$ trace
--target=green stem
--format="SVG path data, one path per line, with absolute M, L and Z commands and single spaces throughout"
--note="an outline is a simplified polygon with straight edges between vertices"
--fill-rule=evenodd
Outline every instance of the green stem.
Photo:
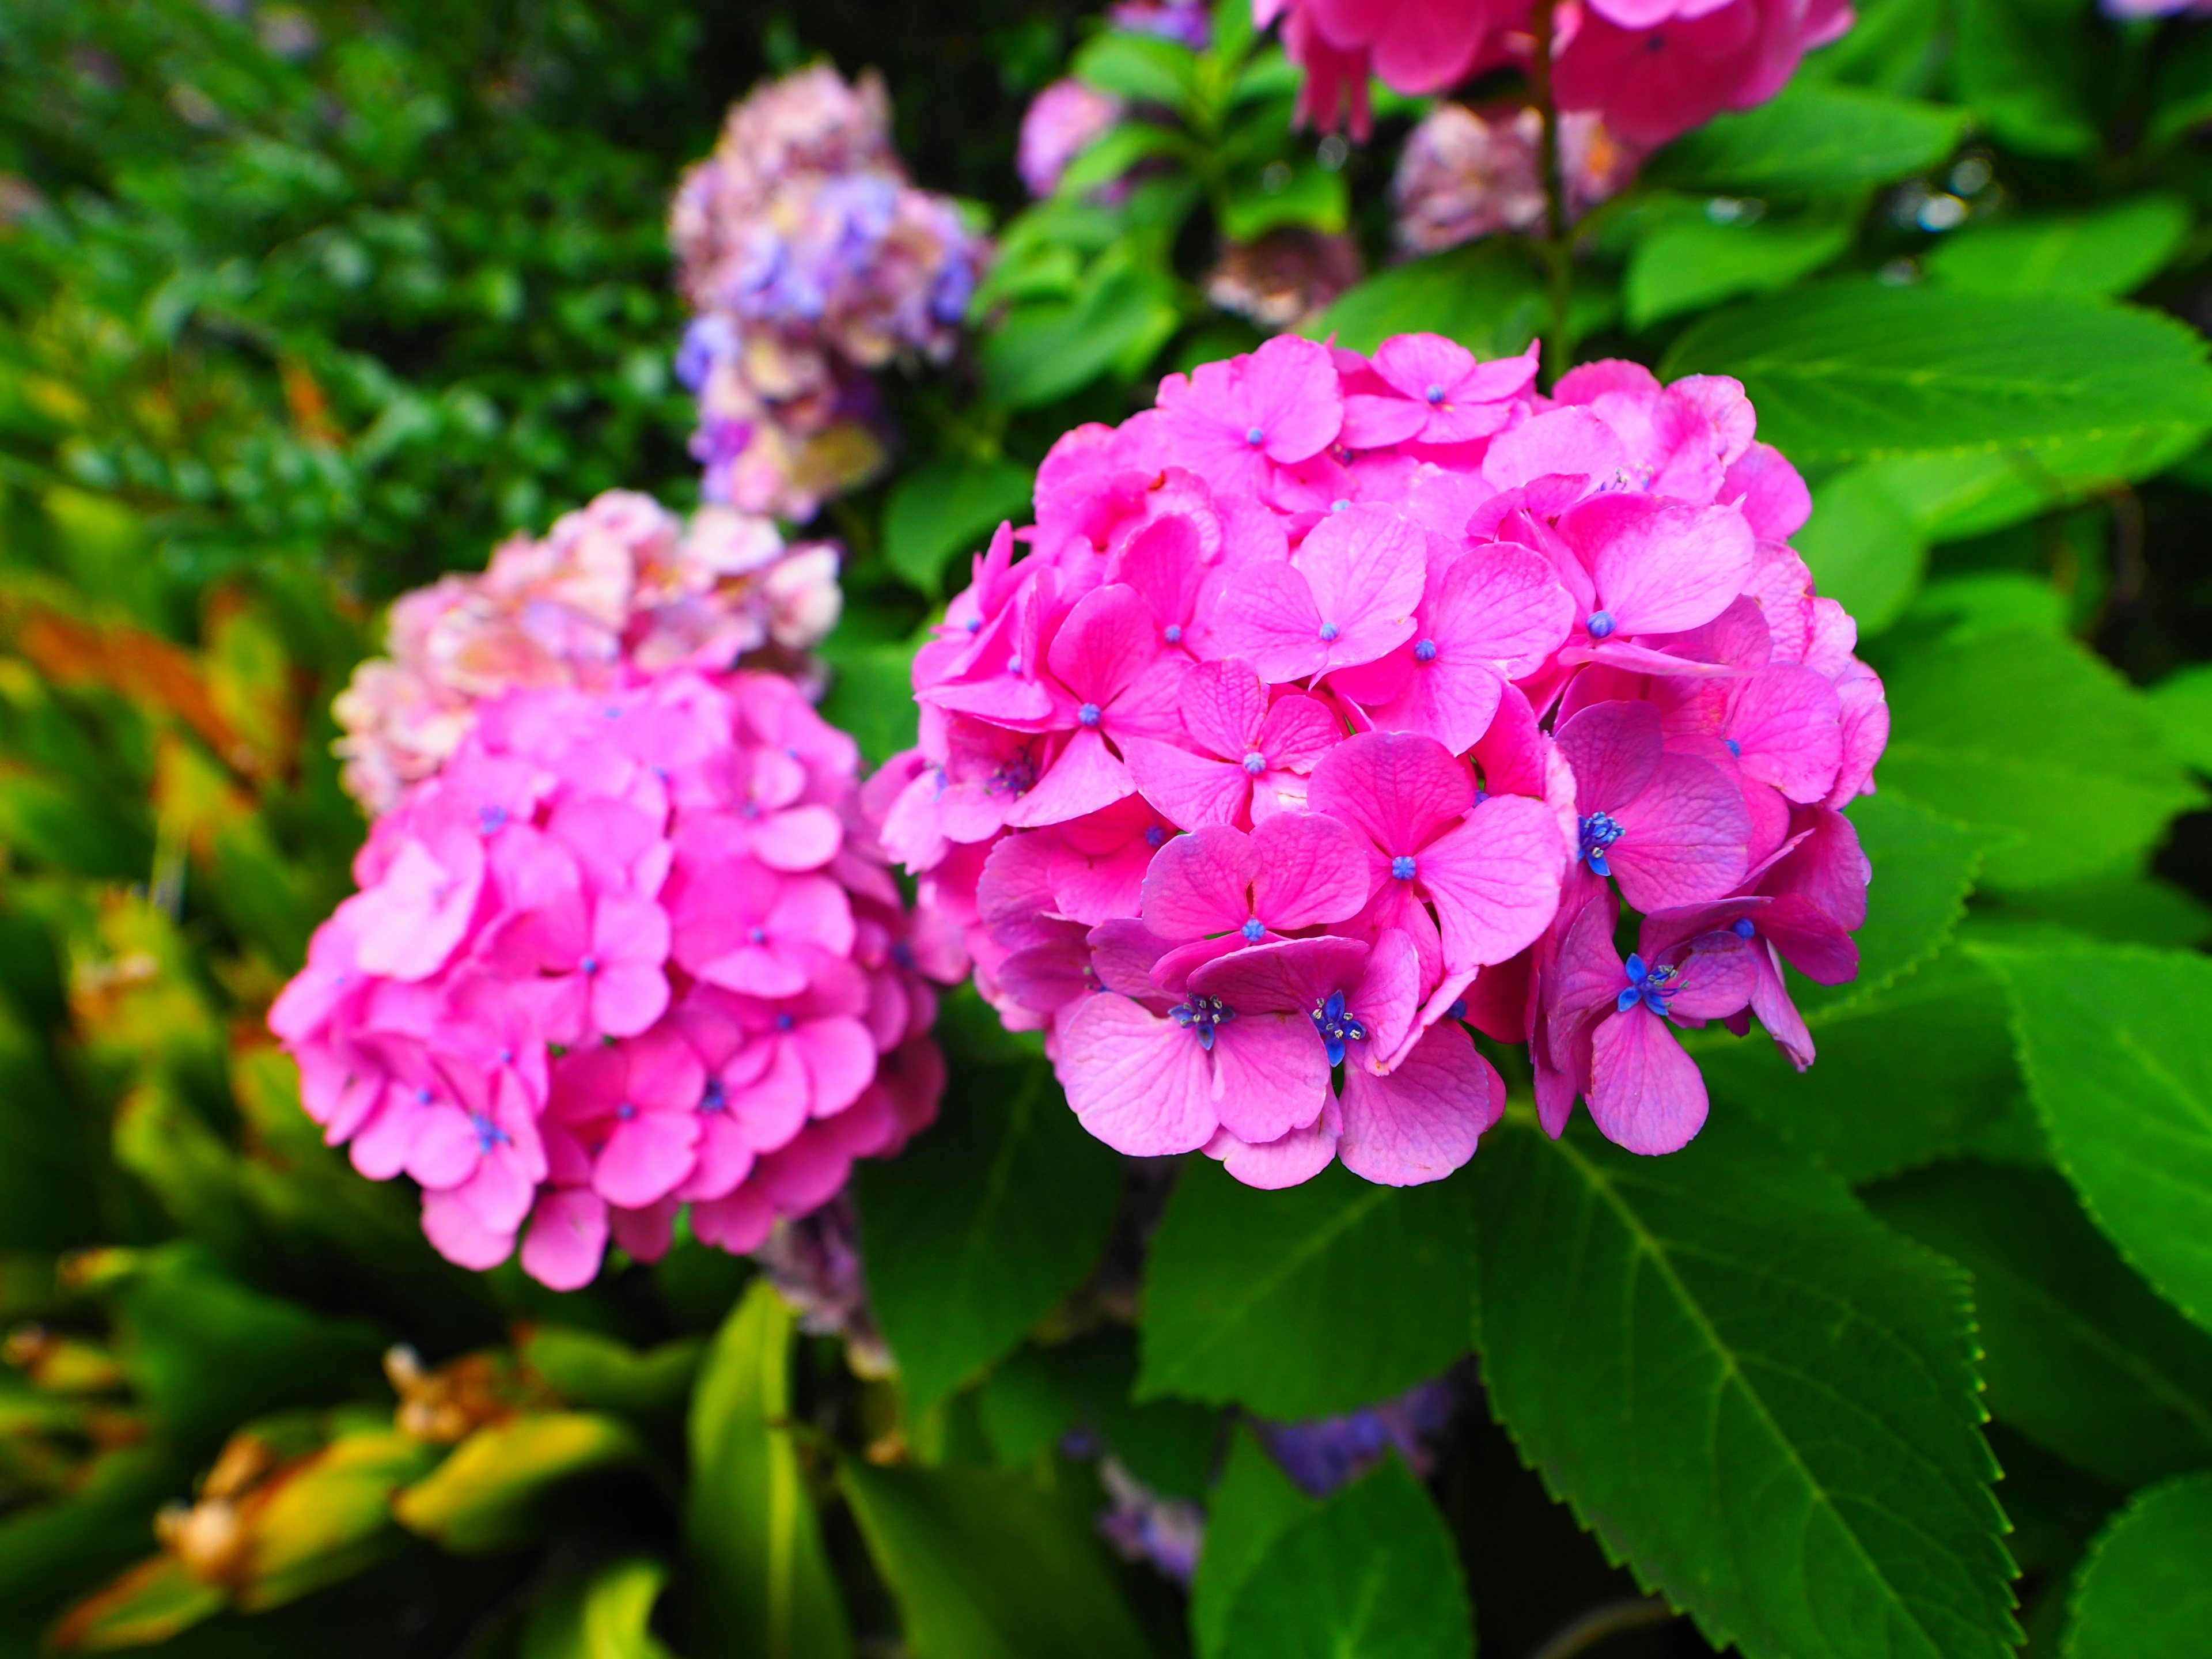
M 1572 264 L 1565 185 L 1562 165 L 1559 116 L 1553 82 L 1553 15 L 1557 0 L 1537 0 L 1531 24 L 1535 38 L 1530 76 L 1531 92 L 1540 117 L 1540 167 L 1547 204 L 1547 235 L 1538 246 L 1547 267 L 1549 314 L 1543 353 L 1547 382 L 1553 382 L 1571 367 L 1568 320 Z

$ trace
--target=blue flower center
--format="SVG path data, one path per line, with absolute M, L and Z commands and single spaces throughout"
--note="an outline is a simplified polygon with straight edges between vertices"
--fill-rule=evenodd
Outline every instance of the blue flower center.
M 1255 425 L 1249 428 L 1245 434 L 1245 438 L 1249 446 L 1256 448 L 1264 444 L 1266 437 L 1264 430 L 1261 427 Z
M 1086 727 L 1097 727 L 1103 718 L 1103 709 L 1094 702 L 1085 702 L 1078 708 L 1077 716 L 1079 724 Z
M 963 625 L 965 630 L 971 635 L 979 631 L 982 625 L 982 619 L 980 616 L 969 617 Z
M 1011 674 L 1019 676 L 1023 672 L 1023 659 L 1019 653 L 1012 653 L 1008 659 L 1007 672 Z
M 1601 877 L 1610 877 L 1611 873 L 1606 857 L 1607 850 L 1620 840 L 1626 832 L 1625 828 L 1607 813 L 1601 811 L 1584 817 L 1580 822 L 1577 858 L 1586 862 L 1590 871 Z
M 1243 923 L 1239 930 L 1243 937 L 1248 943 L 1257 945 L 1264 938 L 1266 931 L 1265 925 L 1255 917 L 1249 918 Z
M 488 837 L 496 834 L 506 826 L 509 820 L 509 813 L 503 805 L 495 804 L 480 807 L 477 816 L 477 826 L 480 835 Z
M 1733 757 L 1741 757 L 1742 751 L 1741 744 L 1738 740 L 1732 738 L 1723 739 Z
M 417 1104 L 425 1105 L 432 1103 L 436 1097 L 434 1092 L 428 1087 L 418 1087 L 414 1092 L 414 1097 Z
M 1402 881 L 1413 879 L 1417 872 L 1417 860 L 1413 855 L 1400 854 L 1393 857 L 1390 863 L 1390 873 L 1395 878 Z
M 1626 1013 L 1640 1002 L 1651 1012 L 1662 1017 L 1668 1015 L 1670 1000 L 1680 991 L 1679 968 L 1666 966 L 1648 966 L 1639 954 L 1632 953 L 1625 964 L 1626 984 L 1616 997 L 1616 1011 Z
M 1319 628 L 1319 638 L 1325 642 L 1334 642 L 1340 635 L 1340 630 L 1334 623 L 1324 622 Z
M 579 971 L 587 977 L 595 975 L 599 969 L 600 963 L 595 956 L 586 955 L 579 963 Z
M 632 1103 L 625 1102 L 617 1106 L 616 1115 L 618 1119 L 624 1121 L 634 1121 L 638 1115 L 639 1109 Z
M 775 1029 L 781 1032 L 787 1032 L 793 1029 L 795 1024 L 794 1017 L 787 1012 L 780 1012 L 775 1016 L 774 1024 Z
M 1600 610 L 1593 612 L 1588 620 L 1588 631 L 1594 639 L 1602 640 L 1613 633 L 1617 626 L 1615 619 L 1608 611 Z
M 768 935 L 763 926 L 755 925 L 748 929 L 747 936 L 750 943 L 756 945 L 765 945 Z
M 471 1123 L 481 1156 L 489 1156 L 497 1146 L 512 1143 L 512 1138 L 506 1131 L 483 1112 L 471 1114 Z
M 1425 388 L 1424 398 L 1431 405 L 1439 405 L 1443 402 L 1445 396 L 1444 388 L 1439 384 L 1431 383 Z
M 1245 755 L 1241 763 L 1243 769 L 1250 776 L 1257 777 L 1266 770 L 1267 763 L 1264 755 L 1255 749 Z
M 1349 1042 L 1365 1042 L 1370 1033 L 1363 1022 L 1348 1010 L 1344 992 L 1335 991 L 1309 1012 L 1322 1039 L 1331 1066 L 1343 1064 Z
M 1168 836 L 1168 832 L 1163 825 L 1154 824 L 1146 830 L 1143 837 L 1149 848 L 1157 849 L 1164 844 Z
M 1413 648 L 1413 657 L 1418 663 L 1426 664 L 1435 660 L 1438 653 L 1438 647 L 1432 639 L 1425 638 L 1417 641 Z
M 1036 769 L 1034 761 L 1025 753 L 1004 762 L 990 776 L 985 785 L 985 792 L 991 794 L 1006 793 L 1018 796 L 1026 793 L 1036 782 Z
M 1164 637 L 1166 642 L 1171 645 L 1180 643 L 1183 636 L 1183 628 L 1179 624 L 1170 624 L 1164 630 Z
M 712 1078 L 706 1084 L 698 1108 L 702 1112 L 713 1113 L 726 1110 L 728 1103 L 726 1087 L 719 1078 Z
M 1731 924 L 1730 930 L 1739 938 L 1747 941 L 1754 937 L 1756 931 L 1755 926 L 1750 918 L 1743 916 Z
M 1217 1027 L 1235 1018 L 1235 1011 L 1227 1006 L 1222 998 L 1194 995 L 1170 1009 L 1170 1015 L 1178 1025 L 1194 1032 L 1202 1048 L 1209 1051 L 1213 1048 Z

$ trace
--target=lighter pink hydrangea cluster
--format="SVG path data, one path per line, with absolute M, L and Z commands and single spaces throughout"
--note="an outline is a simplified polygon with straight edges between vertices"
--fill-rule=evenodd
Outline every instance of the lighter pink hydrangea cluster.
M 916 963 L 943 963 L 905 909 L 860 806 L 854 744 L 823 722 L 788 678 L 752 671 L 712 676 L 678 667 L 608 690 L 522 689 L 487 702 L 446 766 L 376 822 L 354 866 L 359 890 L 314 934 L 307 965 L 276 1000 L 269 1023 L 300 1066 L 304 1106 L 365 1176 L 418 1182 L 425 1233 L 447 1259 L 483 1270 L 519 1251 L 525 1271 L 556 1289 L 589 1282 L 611 1238 L 642 1260 L 665 1252 L 679 1209 L 700 1239 L 736 1251 L 760 1246 L 779 1217 L 803 1216 L 836 1194 L 854 1158 L 887 1154 L 934 1115 L 944 1067 L 929 1033 L 936 998 Z
M 882 423 L 870 372 L 909 355 L 942 362 L 951 352 L 988 249 L 950 198 L 913 187 L 890 143 L 889 102 L 879 77 L 870 73 L 852 85 L 823 64 L 763 85 L 732 110 L 716 151 L 686 173 L 672 205 L 671 235 L 679 261 L 678 284 L 696 313 L 678 358 L 678 374 L 700 398 L 702 422 L 692 448 L 706 466 L 707 499 L 804 521 L 824 499 L 865 481 L 884 459 Z
M 1484 362 L 1437 335 L 1401 335 L 1367 356 L 1289 337 L 1162 382 L 1155 410 L 1063 437 L 1038 473 L 1035 527 L 1000 533 L 914 665 L 922 741 L 871 783 L 885 812 L 884 843 L 965 932 L 980 988 L 1011 1025 L 1043 1028 L 1073 1109 L 1101 1140 L 1135 1155 L 1205 1150 L 1255 1186 L 1303 1182 L 1334 1159 L 1371 1181 L 1434 1180 L 1463 1164 L 1503 1109 L 1503 1085 L 1467 1029 L 1529 1045 L 1546 1126 L 1559 1133 L 1579 1095 L 1605 1133 L 1638 1152 L 1679 1148 L 1702 1124 L 1707 1097 L 1675 1029 L 1755 1014 L 1795 1060 L 1813 1057 L 1776 955 L 1824 981 L 1850 977 L 1869 871 L 1841 807 L 1866 788 L 1887 731 L 1881 682 L 1852 656 L 1855 627 L 1785 543 L 1810 510 L 1799 475 L 1753 434 L 1753 411 L 1735 380 L 1700 376 L 1665 386 L 1632 363 L 1590 364 L 1540 396 L 1534 354 Z M 1624 963 L 1611 945 L 1620 897 L 1644 914 L 1643 950 Z
M 1553 12 L 1554 94 L 1562 111 L 1597 112 L 1617 139 L 1649 149 L 1725 111 L 1752 107 L 1774 96 L 1788 81 L 1805 52 L 1841 36 L 1854 21 L 1846 0 L 1564 0 Z M 1535 46 L 1534 0 L 1254 0 L 1255 19 L 1262 27 L 1281 16 L 1285 46 L 1307 72 L 1299 102 L 1302 116 L 1330 127 L 1345 119 L 1363 137 L 1369 128 L 1368 79 L 1371 73 L 1401 93 L 1442 93 L 1485 69 L 1529 63 Z
M 1528 106 L 1480 113 L 1459 103 L 1440 102 L 1409 134 L 1393 180 L 1398 242 L 1411 252 L 1433 252 L 1498 232 L 1541 233 L 1548 209 L 1539 160 L 1541 123 L 1539 112 Z M 1614 139 L 1595 113 L 1566 114 L 1560 123 L 1561 163 L 1571 222 L 1628 185 L 1640 163 L 1641 152 Z
M 431 775 L 455 753 L 474 725 L 477 702 L 514 689 L 569 686 L 592 691 L 623 684 L 637 674 L 684 665 L 720 670 L 745 659 L 803 672 L 805 651 L 828 634 L 841 613 L 837 548 L 822 541 L 787 546 L 771 521 L 724 507 L 704 507 L 686 523 L 642 494 L 612 490 L 559 519 L 544 538 L 516 536 L 497 548 L 483 574 L 449 575 L 395 602 L 387 625 L 387 656 L 362 662 L 335 702 L 345 787 L 373 814 L 390 811 L 408 785 Z

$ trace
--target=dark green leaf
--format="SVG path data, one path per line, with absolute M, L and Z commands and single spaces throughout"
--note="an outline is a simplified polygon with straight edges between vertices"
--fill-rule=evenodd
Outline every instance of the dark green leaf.
M 2179 248 L 2191 225 L 2187 203 L 2171 195 L 2149 195 L 2124 200 L 2088 214 L 2002 219 L 1957 231 L 1931 250 L 1925 262 L 1929 275 L 1948 284 L 1985 293 L 2016 295 L 2039 292 L 2117 297 L 2131 292 L 2162 270 Z
M 597 1569 L 588 1577 L 574 1577 L 562 1581 L 533 1608 L 523 1628 L 519 1659 L 670 1659 L 669 1651 L 653 1634 L 648 1625 L 653 1609 L 669 1574 L 665 1564 L 641 1555 L 614 1561 Z
M 1027 518 L 1034 474 L 1012 462 L 940 459 L 925 464 L 902 477 L 886 501 L 882 526 L 884 560 L 896 574 L 927 594 L 939 593 L 947 561 L 957 554 L 979 550 L 1001 521 Z
M 898 1364 L 912 1409 L 923 1410 L 1015 1348 L 1024 1332 L 1079 1284 L 1097 1263 L 1112 1227 L 1121 1186 L 1121 1160 L 1080 1128 L 1045 1063 L 1038 1060 L 1021 1068 L 964 1070 L 956 1080 L 939 1123 L 897 1158 L 860 1165 L 855 1184 L 866 1238 L 872 1310 Z
M 1472 1613 L 1451 1536 L 1422 1487 L 1394 1456 L 1372 1474 L 1281 1531 L 1245 1579 L 1231 1607 L 1221 1659 L 1339 1659 L 1344 1656 L 1389 1656 L 1389 1659 L 1473 1659 Z
M 516 1343 L 520 1355 L 566 1403 L 587 1409 L 609 1411 L 649 1421 L 670 1418 L 682 1411 L 700 1365 L 703 1344 L 696 1338 L 677 1340 L 642 1353 L 600 1334 L 553 1324 L 533 1327 Z
M 1094 272 L 1074 302 L 1017 305 L 982 343 L 984 375 L 995 400 L 1017 410 L 1049 402 L 1090 383 L 1136 349 L 1154 349 L 1179 319 L 1170 284 L 1163 275 L 1125 264 L 1108 264 Z
M 1157 155 L 1181 155 L 1188 143 L 1178 131 L 1149 122 L 1133 120 L 1119 123 L 1086 145 L 1068 165 L 1054 187 L 1056 196 L 1076 199 L 1118 179 L 1139 162 Z
M 1923 538 L 1933 542 L 1954 541 L 1987 533 L 2159 473 L 2197 447 L 2203 434 L 2198 427 L 2185 425 L 2111 432 L 2100 436 L 1973 453 L 1899 456 L 1862 465 L 1908 508 Z
M 875 766 L 915 744 L 918 729 L 918 710 L 912 687 L 913 644 L 891 642 L 842 644 L 833 639 L 824 653 L 830 659 L 831 683 L 820 707 L 824 719 L 855 738 L 866 762 Z
M 2160 1293 L 2206 1328 L 2212 1329 L 2212 961 L 2196 954 L 2086 945 L 2039 949 L 1977 948 L 2004 982 L 2011 998 L 2024 1072 L 2059 1166 L 2072 1180 L 2091 1216 Z
M 2182 1478 L 2137 1495 L 2096 1541 L 2079 1582 L 2064 1650 L 2069 1659 L 2173 1659 L 2202 1650 L 2207 1629 L 2212 1629 L 2212 1574 L 2205 1570 L 2212 1557 L 2212 1474 Z
M 1936 289 L 1834 283 L 1753 303 L 1701 319 L 1670 350 L 1662 374 L 1724 373 L 1742 380 L 1759 411 L 1761 434 L 1802 464 L 1911 454 L 1956 453 L 2134 434 L 2149 440 L 2212 424 L 2212 372 L 2204 368 L 2204 342 L 2168 317 L 2066 295 L 1994 296 Z
M 1827 988 L 1792 975 L 1791 989 L 1800 1008 L 1809 1015 L 1875 997 L 1941 951 L 1960 918 L 1981 866 L 1982 836 L 1957 822 L 1885 791 L 1854 801 L 1847 811 L 1872 870 L 1866 921 L 1853 937 L 1861 958 L 1857 978 L 1844 985 Z
M 1750 224 L 1717 224 L 1700 216 L 1674 218 L 1639 240 L 1632 257 L 1622 291 L 1626 317 L 1632 328 L 1640 329 L 1663 319 L 1750 294 L 1762 294 L 1784 287 L 1831 263 L 1850 246 L 1853 227 L 1839 218 L 1763 219 Z
M 1190 1602 L 1191 1629 L 1200 1659 L 1218 1659 L 1229 1632 L 1231 1613 L 1243 1589 L 1284 1533 L 1319 1506 L 1297 1486 L 1263 1448 L 1249 1427 L 1240 1425 L 1231 1441 L 1222 1477 L 1208 1504 L 1206 1533 Z
M 1558 1492 L 1642 1578 L 1692 1613 L 1716 1647 L 1735 1642 L 1753 1658 L 2002 1659 L 2014 1641 L 2002 1516 L 1990 1491 L 1964 1285 L 1956 1272 L 1878 1224 L 1812 1162 L 1721 1112 L 1685 1152 L 1638 1159 L 1579 1132 L 1556 1144 L 1516 1115 L 1474 1160 L 1481 1237 L 1481 1352 L 1492 1408 Z
M 1334 332 L 1339 343 L 1357 350 L 1371 351 L 1386 336 L 1423 330 L 1448 335 L 1485 359 L 1523 350 L 1542 325 L 1546 306 L 1540 285 L 1525 252 L 1510 243 L 1491 239 L 1389 268 L 1348 289 L 1303 331 L 1318 339 Z
M 766 1280 L 756 1280 L 711 1344 L 693 1399 L 689 1427 L 690 1468 L 684 1515 L 685 1543 L 695 1572 L 694 1651 L 754 1654 L 763 1659 L 841 1659 L 852 1650 L 841 1597 L 824 1550 L 814 1501 L 789 1430 L 793 1315 Z
M 842 1466 L 842 1486 L 874 1563 L 900 1607 L 907 1645 L 916 1659 L 1148 1659 L 1150 1648 L 1115 1582 L 1095 1536 L 1020 1476 L 956 1466 L 931 1469 L 911 1465 L 880 1468 L 854 1460 Z
M 1650 181 L 1684 188 L 1759 196 L 1810 193 L 1883 183 L 1914 173 L 1944 160 L 1959 143 L 1969 122 L 1964 111 L 1857 88 L 1802 81 L 1756 110 L 1720 116 L 1666 148 L 1645 172 Z
M 1921 580 L 1929 546 L 1913 511 L 1885 481 L 1880 462 L 1850 467 L 1823 481 L 1813 492 L 1813 517 L 1790 540 L 1814 575 L 1820 593 L 1843 604 L 1869 637 L 1887 626 L 1904 610 Z
M 1371 1185 L 1334 1166 L 1308 1183 L 1279 1193 L 1243 1187 L 1210 1161 L 1191 1160 L 1152 1243 L 1145 1289 L 1139 1395 L 1178 1395 L 1212 1403 L 1240 1403 L 1266 1416 L 1295 1420 L 1347 1411 L 1399 1392 L 1443 1370 L 1467 1347 L 1466 1322 L 1473 1276 L 1468 1183 L 1458 1180 L 1402 1189 Z
M 2199 29 L 2183 32 L 2178 40 L 2169 37 L 2154 81 L 2154 109 L 2148 128 L 2148 137 L 2155 143 L 2172 143 L 2212 118 L 2212 36 Z
M 1911 649 L 1883 664 L 1893 724 L 1892 740 L 1876 775 L 1882 788 L 1986 833 L 1986 879 L 1996 887 L 2033 887 L 2100 873 L 2149 849 L 2173 816 L 2198 804 L 2202 793 L 2166 751 L 2162 731 L 2141 696 L 2106 664 L 2071 640 L 2017 629 Z
M 2087 1472 L 2128 1488 L 2186 1469 L 2212 1466 L 2212 1337 L 2188 1323 L 2135 1276 L 2084 1214 L 2063 1178 L 2052 1171 L 1966 1162 L 1923 1170 L 1875 1188 L 1864 1196 L 1882 1218 L 1966 1267 L 1973 1274 L 1976 1322 L 1990 1408 L 2001 1419 Z
M 1234 241 L 1249 241 L 1278 227 L 1291 226 L 1334 233 L 1344 229 L 1349 208 L 1347 186 L 1341 173 L 1323 168 L 1310 157 L 1301 157 L 1295 166 L 1279 161 L 1234 179 L 1223 205 L 1223 231 Z
M 1964 0 L 1958 15 L 1958 38 L 1952 58 L 1953 75 L 1960 97 L 2006 145 L 2031 155 L 2065 157 L 2087 156 L 2097 149 L 2099 135 L 2089 102 L 2094 68 L 2085 8 L 2068 0 Z

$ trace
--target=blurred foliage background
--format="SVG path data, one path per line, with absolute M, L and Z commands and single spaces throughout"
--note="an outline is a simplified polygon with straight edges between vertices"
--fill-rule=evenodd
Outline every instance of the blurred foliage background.
M 672 180 L 754 80 L 820 54 L 885 73 L 915 177 L 988 207 L 1006 249 L 975 350 L 891 392 L 908 446 L 900 471 L 831 515 L 852 553 L 835 712 L 880 757 L 898 743 L 911 634 L 1061 429 L 1143 404 L 1158 374 L 1261 337 L 1206 296 L 1223 238 L 1349 231 L 1375 276 L 1298 325 L 1360 344 L 1415 326 L 1516 350 L 1544 319 L 1540 280 L 1510 238 L 1393 265 L 1383 181 L 1416 107 L 1387 100 L 1366 150 L 1291 137 L 1280 58 L 1226 27 L 1202 70 L 1113 43 L 1068 3 L 823 0 L 782 9 L 687 0 L 0 0 L 0 1655 L 166 1641 L 177 1654 L 653 1655 L 668 1631 L 718 1653 L 763 1551 L 812 1572 L 785 1652 L 842 1651 L 805 1622 L 835 1576 L 864 1650 L 964 1656 L 962 1619 L 1038 1584 L 1089 1610 L 1095 1653 L 1190 1650 L 1176 1594 L 1086 1553 L 1099 1477 L 1054 1448 L 1080 1420 L 1163 1494 L 1206 1490 L 1220 1415 L 1186 1399 L 1132 1405 L 1131 1269 L 1115 1217 L 1144 1179 L 1026 1104 L 1040 1062 L 958 1003 L 947 1021 L 959 1085 L 937 1138 L 860 1194 L 870 1234 L 923 1267 L 875 1287 L 909 1387 L 856 1379 L 737 1262 L 690 1244 L 571 1296 L 447 1267 L 422 1243 L 409 1194 L 359 1180 L 307 1122 L 260 1016 L 346 883 L 362 823 L 337 787 L 327 706 L 392 596 L 615 484 L 696 499 L 662 211 Z M 1966 942 L 2199 946 L 2212 921 L 2212 822 L 2191 773 L 2212 772 L 2212 416 L 2175 411 L 2152 367 L 2136 424 L 2034 443 L 1927 444 L 1774 416 L 1820 502 L 1806 556 L 1863 618 L 1927 783 L 1895 793 L 1975 832 L 1927 854 L 1950 862 L 1882 981 L 1814 1015 L 1826 1058 L 1799 1094 L 1744 1055 L 1708 1060 L 1721 1105 L 1784 1129 L 1900 1227 L 1968 1261 L 2022 1218 L 2079 1231 L 2102 1279 L 2069 1296 L 2127 1303 L 2158 1377 L 2185 1377 L 2183 1425 L 2152 1451 L 2081 1431 L 2067 1401 L 1990 1389 L 2035 1652 L 2050 1652 L 2085 1541 L 2132 1485 L 2212 1461 L 2203 1338 L 2145 1292 L 2045 1170 L 1997 982 Z M 2011 319 L 2026 361 L 2106 299 L 2163 314 L 2166 343 L 2212 324 L 2211 29 L 2116 28 L 2069 0 L 1876 0 L 1781 103 L 1685 138 L 1587 230 L 1571 319 L 1577 352 L 1741 374 L 1757 398 L 1812 374 L 1788 344 L 1807 293 L 1929 296 Z M 1434 1483 L 1492 1652 L 1530 1649 L 1564 1619 L 1636 1590 L 1477 1410 Z M 1024 200 L 1012 163 L 1022 107 L 1079 52 L 1077 68 L 1139 103 L 1147 170 L 1123 201 Z M 1013 1219 L 983 1241 L 1042 1264 L 937 1338 L 927 1270 L 968 1235 L 957 1179 L 979 1143 L 1036 1158 L 1062 1231 L 1040 1246 Z M 1953 784 L 1967 735 L 1994 722 L 2038 757 L 2002 778 Z M 1943 1112 L 1850 1114 L 1868 1099 L 1917 1098 L 1899 1057 L 1942 1053 Z M 1620 1653 L 1705 1650 L 1682 1623 L 1619 1638 Z M 1899 326 L 1884 298 L 1833 325 L 1872 348 Z M 841 1483 L 821 1532 L 769 1501 Z M 842 1464 L 788 1423 L 822 1441 L 887 1449 Z M 1261 1491 L 1238 1439 L 1227 1477 Z

